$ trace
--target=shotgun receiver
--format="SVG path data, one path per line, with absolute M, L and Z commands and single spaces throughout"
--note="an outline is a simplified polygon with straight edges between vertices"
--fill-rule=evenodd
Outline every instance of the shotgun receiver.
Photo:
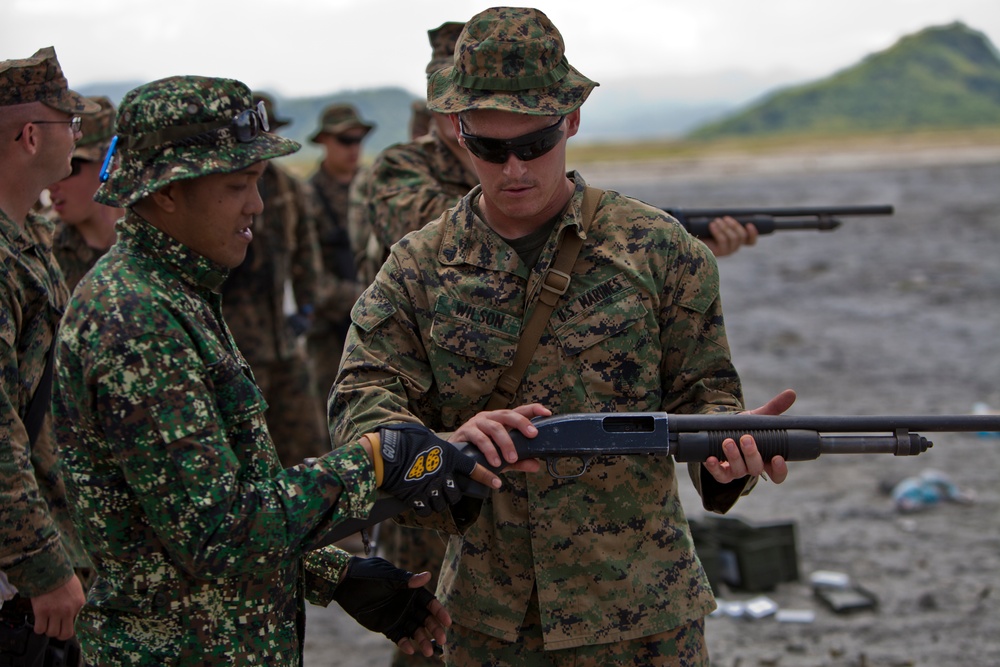
M 532 423 L 539 430 L 535 438 L 527 438 L 516 431 L 510 433 L 520 459 L 544 459 L 550 476 L 567 479 L 583 475 L 594 457 L 633 455 L 672 455 L 677 462 L 702 462 L 713 456 L 725 461 L 721 443 L 728 438 L 738 439 L 744 434 L 752 435 L 764 461 L 780 455 L 787 461 L 813 460 L 824 454 L 892 454 L 896 456 L 913 456 L 924 452 L 934 444 L 914 431 L 951 432 L 1000 432 L 1000 415 L 934 416 L 778 416 L 740 413 L 694 414 L 669 414 L 662 412 L 633 413 L 575 413 L 534 419 Z M 407 506 L 395 498 L 383 495 L 376 502 L 367 518 L 347 520 L 332 531 L 328 544 L 405 511 Z M 491 490 L 460 475 L 456 481 L 465 495 L 476 498 L 486 498 Z M 481 464 L 496 471 L 474 445 L 456 444 L 458 448 Z
M 800 230 L 832 231 L 841 225 L 840 216 L 873 216 L 892 215 L 895 209 L 890 205 L 869 205 L 871 206 L 754 208 L 750 207 L 720 208 L 663 208 L 693 235 L 700 238 L 711 238 L 709 223 L 714 219 L 727 216 L 734 218 L 743 225 L 753 223 L 760 234 L 769 234 L 777 231 Z

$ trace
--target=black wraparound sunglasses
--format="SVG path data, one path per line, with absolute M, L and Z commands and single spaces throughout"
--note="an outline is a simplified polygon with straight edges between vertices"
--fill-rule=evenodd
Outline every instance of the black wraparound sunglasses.
M 558 122 L 546 128 L 516 137 L 508 139 L 502 139 L 483 137 L 466 133 L 463 119 L 459 118 L 461 136 L 470 152 L 478 158 L 488 162 L 501 164 L 507 161 L 508 155 L 512 153 L 521 161 L 528 161 L 536 159 L 551 151 L 559 142 L 562 138 L 561 127 L 566 117 L 562 115 Z

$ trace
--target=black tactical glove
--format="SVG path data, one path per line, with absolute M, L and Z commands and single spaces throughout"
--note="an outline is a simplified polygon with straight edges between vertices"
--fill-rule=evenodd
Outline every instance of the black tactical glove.
M 297 312 L 286 317 L 286 322 L 294 337 L 298 337 L 306 333 L 312 325 L 312 318 L 310 317 L 311 309 L 304 308 Z
M 334 591 L 333 598 L 339 605 L 365 628 L 382 634 L 395 643 L 404 638 L 412 638 L 416 630 L 424 625 L 424 620 L 431 614 L 426 607 L 435 598 L 425 587 L 409 588 L 407 583 L 414 574 L 398 568 L 380 557 L 364 558 L 352 557 L 345 574 Z
M 472 458 L 461 453 L 452 445 L 434 434 L 424 426 L 413 424 L 393 424 L 379 429 L 377 436 L 379 443 L 374 443 L 374 455 L 381 458 L 381 463 L 376 463 L 376 470 L 382 469 L 380 488 L 403 501 L 420 516 L 428 516 L 433 512 L 439 512 L 460 500 L 463 496 L 455 481 L 454 471 L 469 476 L 477 464 Z

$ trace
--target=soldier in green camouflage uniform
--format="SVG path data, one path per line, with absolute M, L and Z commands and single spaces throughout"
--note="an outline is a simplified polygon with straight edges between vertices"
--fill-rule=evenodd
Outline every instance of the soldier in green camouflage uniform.
M 316 376 L 317 392 L 325 400 L 337 372 L 349 323 L 351 308 L 365 286 L 358 279 L 348 228 L 349 187 L 357 175 L 362 141 L 376 126 L 362 120 L 354 106 L 337 102 L 325 108 L 321 114 L 318 127 L 309 140 L 322 146 L 325 152 L 323 160 L 310 180 L 316 203 L 316 227 L 321 250 L 324 277 L 322 302 L 317 304 L 314 321 L 308 335 L 308 347 Z
M 254 241 L 249 247 L 246 260 L 231 272 L 223 286 L 223 315 L 241 352 L 249 363 L 268 408 L 265 417 L 282 466 L 289 467 L 330 450 L 330 440 L 323 416 L 323 404 L 315 393 L 302 336 L 311 323 L 317 297 L 321 265 L 311 204 L 300 182 L 274 161 L 267 163 L 258 185 L 264 205 L 263 213 L 255 216 L 253 227 Z M 258 92 L 254 99 L 265 103 L 272 131 L 284 126 L 288 122 L 274 118 L 272 97 Z M 286 284 L 291 284 L 297 311 L 289 317 L 284 316 Z
M 117 163 L 96 197 L 106 204 L 128 208 L 115 245 L 77 286 L 60 328 L 54 408 L 56 427 L 63 450 L 73 517 L 98 573 L 77 626 L 92 665 L 300 665 L 304 625 L 304 596 L 321 605 L 334 599 L 369 628 L 382 631 L 403 646 L 432 653 L 431 636 L 442 642 L 447 616 L 423 585 L 430 575 L 414 575 L 322 545 L 329 530 L 345 518 L 366 515 L 377 486 L 417 507 L 444 509 L 443 501 L 453 502 L 454 470 L 499 486 L 485 470 L 446 457 L 419 479 L 406 474 L 422 460 L 418 453 L 433 435 L 382 429 L 330 454 L 282 471 L 262 416 L 267 406 L 222 317 L 219 290 L 229 270 L 243 261 L 251 236 L 252 217 L 264 207 L 256 186 L 266 160 L 298 150 L 298 144 L 269 133 L 263 106 L 253 106 L 249 89 L 237 80 L 174 76 L 129 91 L 119 108 Z M 396 447 L 381 448 L 390 436 Z
M 351 228 L 369 230 L 358 265 L 359 278 L 368 285 L 386 257 L 390 246 L 411 231 L 415 230 L 453 206 L 479 182 L 465 149 L 460 147 L 446 115 L 431 113 L 430 132 L 406 143 L 390 146 L 377 156 L 365 176 L 366 190 L 357 202 L 352 202 L 349 214 Z M 452 62 L 455 43 L 464 23 L 448 22 L 427 32 L 432 48 L 432 58 L 425 69 L 428 76 Z
M 366 172 L 364 201 L 352 203 L 349 214 L 352 230 L 362 226 L 369 230 L 369 236 L 363 246 L 365 251 L 358 264 L 359 276 L 366 284 L 371 283 L 388 254 L 388 248 L 408 233 L 421 227 L 458 203 L 479 182 L 466 151 L 459 145 L 446 115 L 428 112 L 430 116 L 430 132 L 407 143 L 390 146 L 379 154 Z M 410 571 L 430 571 L 436 582 L 446 549 L 444 537 L 434 531 L 402 526 L 390 521 L 383 523 L 378 538 L 384 557 Z M 427 32 L 433 55 L 425 69 L 428 76 L 452 63 L 455 45 L 464 23 L 447 22 Z M 397 651 L 392 664 L 396 667 L 431 663 L 431 659 L 402 654 Z
M 64 276 L 68 290 L 72 291 L 83 276 L 111 246 L 115 240 L 115 223 L 122 213 L 120 208 L 106 206 L 93 200 L 93 196 L 100 184 L 99 173 L 114 131 L 115 109 L 108 97 L 99 96 L 88 99 L 100 105 L 100 112 L 83 117 L 82 136 L 73 154 L 71 175 L 49 186 L 49 191 L 53 210 L 58 217 L 53 250 Z
M 37 51 L 31 58 L 0 62 L 0 260 L 3 269 L 0 308 L 0 506 L 3 518 L 0 527 L 0 569 L 25 602 L 23 612 L 35 615 L 35 632 L 64 640 L 74 635 L 74 619 L 84 601 L 83 585 L 76 573 L 90 566 L 70 521 L 60 461 L 52 436 L 49 406 L 50 385 L 45 380 L 50 351 L 69 294 L 52 255 L 53 225 L 31 210 L 45 186 L 70 174 L 73 146 L 80 137 L 79 113 L 94 113 L 99 107 L 69 89 L 53 48 L 49 47 Z M 4 616 L 22 606 L 17 601 L 5 605 Z
M 612 191 L 602 192 L 594 221 L 581 233 L 585 181 L 577 172 L 565 173 L 565 140 L 578 131 L 582 104 L 595 85 L 567 63 L 560 33 L 540 11 L 520 8 L 492 8 L 471 19 L 460 36 L 454 64 L 429 79 L 428 106 L 434 112 L 455 114 L 453 127 L 469 150 L 481 182 L 457 206 L 396 244 L 373 284 L 356 304 L 343 365 L 328 406 L 336 443 L 350 441 L 373 422 L 420 422 L 456 441 L 475 442 L 493 463 L 514 458 L 509 429 L 533 435 L 528 418 L 553 413 L 635 411 L 705 413 L 742 411 L 741 384 L 730 358 L 720 303 L 717 264 L 709 250 L 658 209 Z M 715 604 L 678 498 L 675 465 L 670 456 L 598 458 L 578 479 L 555 479 L 544 473 L 506 473 L 504 488 L 479 505 L 471 502 L 433 525 L 453 533 L 438 588 L 455 620 L 445 658 L 454 665 L 708 665 L 702 620 Z M 524 324 L 564 232 L 585 238 L 567 290 L 558 300 L 523 379 L 510 398 L 515 410 L 483 410 L 500 376 L 512 362 Z M 726 461 L 711 460 L 688 469 L 707 509 L 723 513 L 765 473 L 784 481 L 788 468 L 779 457 L 765 465 L 751 436 L 725 442 Z M 758 411 L 772 414 L 787 408 L 795 394 L 786 391 Z

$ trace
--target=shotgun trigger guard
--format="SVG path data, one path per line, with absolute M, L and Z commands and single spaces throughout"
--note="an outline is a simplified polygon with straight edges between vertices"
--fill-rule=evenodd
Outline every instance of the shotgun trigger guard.
M 589 468 L 589 464 L 593 457 L 577 456 L 579 457 L 554 457 L 546 459 L 546 466 L 550 476 L 557 479 L 572 479 L 582 476 Z M 571 473 L 560 473 L 558 470 L 558 461 L 562 458 L 576 458 L 580 465 L 579 469 Z

